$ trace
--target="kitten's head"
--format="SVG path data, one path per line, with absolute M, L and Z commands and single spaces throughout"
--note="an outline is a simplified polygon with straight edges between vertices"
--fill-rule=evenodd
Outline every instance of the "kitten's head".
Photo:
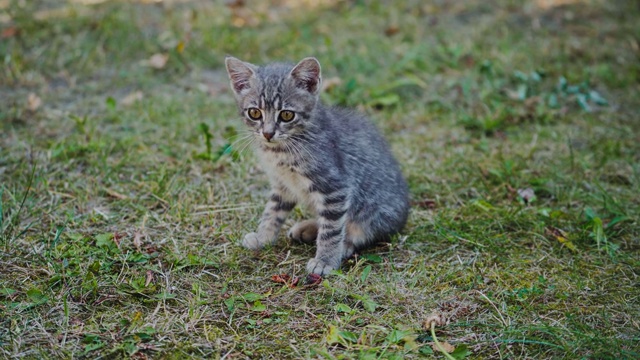
M 295 65 L 277 63 L 259 67 L 232 57 L 227 57 L 225 61 L 231 84 L 238 106 L 246 124 L 266 143 L 276 144 L 284 141 L 288 138 L 302 133 L 311 126 L 310 118 L 318 100 L 321 84 L 321 71 L 319 62 L 314 58 L 305 58 Z

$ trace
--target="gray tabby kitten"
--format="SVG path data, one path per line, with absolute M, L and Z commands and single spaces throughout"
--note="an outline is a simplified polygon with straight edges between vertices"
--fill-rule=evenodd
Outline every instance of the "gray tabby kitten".
M 305 205 L 315 214 L 315 218 L 295 224 L 287 234 L 292 239 L 317 245 L 316 256 L 307 263 L 307 272 L 325 275 L 340 266 L 343 259 L 350 257 L 357 250 L 389 237 L 402 229 L 406 222 L 409 208 L 407 185 L 385 141 L 373 124 L 363 116 L 352 111 L 327 107 L 320 102 L 321 76 L 320 63 L 314 58 L 305 58 L 296 65 L 276 63 L 260 67 L 227 56 L 226 66 L 238 106 L 245 123 L 257 139 L 257 154 L 261 165 L 269 177 L 272 191 L 256 232 L 246 234 L 242 243 L 245 248 L 257 250 L 275 242 L 286 217 L 297 204 Z

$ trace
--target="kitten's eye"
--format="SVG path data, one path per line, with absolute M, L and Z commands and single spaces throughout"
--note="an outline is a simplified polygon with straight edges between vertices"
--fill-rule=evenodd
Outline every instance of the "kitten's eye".
M 262 118 L 262 114 L 260 110 L 256 108 L 250 108 L 247 110 L 247 114 L 251 120 L 259 120 Z
M 283 122 L 288 122 L 294 119 L 295 115 L 296 114 L 292 111 L 286 110 L 279 112 L 279 116 L 280 120 L 285 121 Z

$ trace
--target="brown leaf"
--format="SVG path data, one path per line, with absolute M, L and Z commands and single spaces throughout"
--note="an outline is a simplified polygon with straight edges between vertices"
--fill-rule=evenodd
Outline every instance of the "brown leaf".
M 105 188 L 105 192 L 112 197 L 118 199 L 123 200 L 128 198 L 127 196 L 119 193 L 115 191 L 108 188 Z
M 137 231 L 134 234 L 134 236 L 133 243 L 136 248 L 138 252 L 141 252 L 141 246 L 142 242 L 141 241 L 143 234 Z
M 312 273 L 307 275 L 305 283 L 305 286 L 314 286 L 320 284 L 322 281 L 322 276 Z
M 15 36 L 19 33 L 19 29 L 18 28 L 14 26 L 10 26 L 2 30 L 2 31 L 0 34 L 0 38 L 4 39 L 9 38 Z
M 436 326 L 443 326 L 447 325 L 448 321 L 445 315 L 441 313 L 433 313 L 427 317 L 424 321 L 423 326 L 425 330 L 430 330 L 431 326 L 433 322 Z
M 146 275 L 145 287 L 147 287 L 153 280 L 154 276 L 152 271 L 151 270 L 147 270 Z
M 475 61 L 474 57 L 470 54 L 465 54 L 459 59 L 459 63 L 462 65 L 463 65 L 468 68 L 471 68 L 475 66 Z
M 241 8 L 245 6 L 245 1 L 243 0 L 226 0 L 224 5 L 230 8 L 233 9 Z
M 554 238 L 563 245 L 573 252 L 577 252 L 578 250 L 574 243 L 568 238 L 568 234 L 563 230 L 552 226 L 545 228 L 546 234 Z
M 296 276 L 292 279 L 289 275 L 285 274 L 277 274 L 279 275 L 274 275 L 271 277 L 271 281 L 278 283 L 286 284 L 289 288 L 294 288 L 298 285 L 300 278 Z
M 385 29 L 385 35 L 388 36 L 392 36 L 396 34 L 400 31 L 399 27 L 395 25 L 391 25 Z
M 169 56 L 168 54 L 157 53 L 157 54 L 152 55 L 147 61 L 147 65 L 155 69 L 160 69 L 164 68 L 168 60 Z
M 440 342 L 440 344 L 447 353 L 452 353 L 455 349 L 455 347 L 447 342 Z M 433 350 L 437 351 L 441 351 L 440 350 L 436 345 L 435 342 L 432 346 Z
M 117 232 L 114 232 L 113 236 L 113 240 L 115 244 L 116 244 L 119 249 L 120 247 L 122 237 L 123 239 L 125 235 L 125 234 Z
M 42 101 L 40 97 L 39 97 L 34 93 L 29 93 L 27 99 L 27 106 L 28 110 L 34 112 L 42 105 Z
M 432 199 L 424 199 L 422 200 L 415 201 L 414 200 L 413 205 L 424 209 L 434 209 L 436 206 L 436 201 Z
M 278 274 L 272 276 L 271 279 L 273 282 L 286 284 L 290 279 L 290 276 L 286 274 Z

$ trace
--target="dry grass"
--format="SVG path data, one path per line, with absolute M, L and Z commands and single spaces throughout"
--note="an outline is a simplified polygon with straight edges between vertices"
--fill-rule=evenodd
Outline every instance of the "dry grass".
M 150 358 L 397 358 L 444 357 L 432 347 L 431 333 L 422 324 L 434 313 L 447 323 L 437 328 L 438 339 L 455 347 L 455 358 L 639 358 L 638 311 L 640 140 L 637 128 L 640 91 L 639 10 L 634 2 L 424 2 L 407 0 L 310 2 L 295 6 L 286 1 L 265 2 L 257 8 L 200 1 L 155 3 L 107 1 L 89 5 L 76 1 L 0 1 L 0 56 L 4 63 L 0 71 L 0 355 L 7 358 Z M 225 53 L 257 63 L 316 55 L 333 85 L 323 96 L 327 102 L 359 108 L 368 113 L 387 135 L 409 181 L 414 204 L 408 227 L 397 239 L 345 264 L 340 272 L 317 285 L 291 287 L 270 280 L 274 274 L 304 277 L 304 265 L 314 249 L 286 242 L 258 254 L 237 246 L 243 234 L 255 227 L 269 186 L 250 153 L 229 146 L 240 127 L 221 63 Z M 289 224 L 305 215 L 299 211 Z

